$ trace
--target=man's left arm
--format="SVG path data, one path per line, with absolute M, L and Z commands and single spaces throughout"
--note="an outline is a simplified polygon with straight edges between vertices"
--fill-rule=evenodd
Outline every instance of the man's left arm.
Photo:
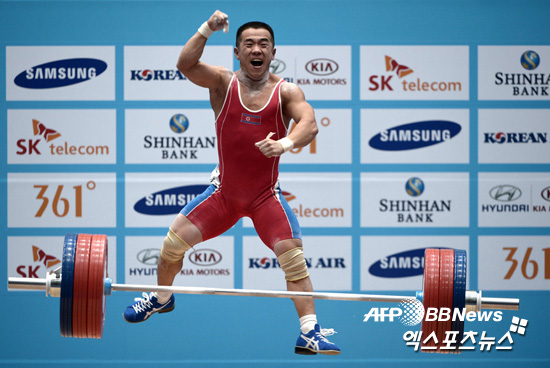
M 283 106 L 283 115 L 291 119 L 297 124 L 288 136 L 276 141 L 269 138 L 269 136 L 265 139 L 255 144 L 266 157 L 275 157 L 279 156 L 293 148 L 300 148 L 306 146 L 314 139 L 318 132 L 318 128 L 315 118 L 314 111 L 310 104 L 305 100 L 305 96 L 301 89 L 294 84 L 290 83 L 283 83 L 281 86 L 281 95 Z

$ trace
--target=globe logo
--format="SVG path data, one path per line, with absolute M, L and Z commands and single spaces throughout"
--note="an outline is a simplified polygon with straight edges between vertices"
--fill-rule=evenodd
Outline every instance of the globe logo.
M 419 178 L 415 177 L 409 179 L 406 183 L 405 188 L 408 195 L 415 197 L 419 196 L 423 193 L 424 189 L 424 185 L 423 181 Z
M 525 52 L 524 52 L 521 57 L 521 65 L 527 70 L 533 70 L 537 68 L 540 62 L 540 58 L 538 54 L 534 51 L 530 50 Z
M 399 319 L 401 323 L 407 326 L 414 326 L 420 323 L 423 319 L 425 310 L 423 304 L 417 299 L 413 298 L 409 298 L 403 300 L 400 304 L 403 313 Z
M 175 114 L 170 120 L 170 129 L 176 133 L 181 133 L 185 132 L 188 128 L 189 124 L 189 122 L 186 116 L 182 114 Z

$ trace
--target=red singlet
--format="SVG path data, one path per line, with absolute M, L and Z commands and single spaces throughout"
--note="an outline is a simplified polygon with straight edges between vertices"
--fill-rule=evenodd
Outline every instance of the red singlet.
M 216 131 L 218 142 L 219 165 L 213 173 L 211 186 L 202 194 L 185 206 L 181 212 L 200 229 L 204 240 L 218 236 L 230 228 L 243 216 L 250 217 L 259 236 L 266 245 L 271 248 L 279 241 L 292 238 L 301 238 L 300 228 L 296 217 L 281 193 L 278 183 L 278 175 L 279 157 L 266 158 L 254 144 L 266 138 L 270 132 L 276 133 L 270 139 L 277 140 L 286 136 L 287 130 L 284 124 L 281 104 L 280 89 L 283 79 L 277 83 L 266 105 L 259 110 L 253 111 L 246 108 L 240 98 L 240 89 L 238 79 L 234 73 L 229 85 L 223 107 L 216 121 Z

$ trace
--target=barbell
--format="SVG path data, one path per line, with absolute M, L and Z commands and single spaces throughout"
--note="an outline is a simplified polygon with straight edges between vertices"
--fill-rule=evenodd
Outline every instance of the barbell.
M 72 233 L 65 236 L 63 248 L 62 266 L 48 273 L 45 278 L 28 278 L 8 277 L 8 288 L 12 290 L 41 290 L 46 292 L 46 296 L 60 297 L 60 332 L 63 337 L 90 338 L 102 338 L 105 320 L 106 297 L 114 291 L 155 292 L 167 291 L 172 293 L 290 298 L 310 297 L 315 299 L 402 303 L 409 300 L 422 302 L 425 311 L 429 308 L 447 308 L 452 311 L 477 312 L 486 309 L 519 310 L 519 298 L 492 298 L 482 297 L 482 292 L 466 290 L 467 258 L 465 250 L 426 248 L 424 258 L 423 290 L 417 292 L 415 297 L 405 296 L 318 292 L 277 291 L 263 290 L 165 286 L 114 284 L 107 273 L 108 244 L 106 235 L 76 234 Z M 421 327 L 423 338 L 436 334 L 437 340 L 431 339 L 425 343 L 425 347 L 431 347 L 430 351 L 442 353 L 460 353 L 459 347 L 464 331 L 464 319 L 428 320 L 424 316 Z M 457 337 L 452 349 L 440 349 L 448 331 L 457 332 Z

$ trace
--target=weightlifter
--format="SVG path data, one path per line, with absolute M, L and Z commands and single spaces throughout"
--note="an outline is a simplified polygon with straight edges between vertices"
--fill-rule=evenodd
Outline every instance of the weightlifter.
M 222 67 L 208 65 L 200 60 L 208 38 L 213 32 L 228 28 L 228 16 L 217 10 L 186 43 L 179 56 L 177 67 L 194 84 L 209 89 L 211 105 L 216 118 L 215 125 L 217 137 L 219 162 L 211 177 L 211 184 L 207 190 L 184 207 L 174 220 L 164 241 L 158 265 L 158 285 L 170 286 L 182 267 L 185 252 L 198 243 L 218 236 L 228 230 L 243 216 L 250 217 L 261 240 L 275 253 L 285 275 L 288 291 L 313 291 L 303 252 L 300 227 L 296 217 L 281 192 L 278 180 L 279 157 L 290 149 L 304 147 L 314 139 L 318 131 L 313 110 L 300 88 L 271 73 L 268 68 L 275 55 L 274 34 L 270 26 L 261 22 L 248 22 L 237 30 L 235 56 L 240 62 L 240 70 L 233 72 Z M 317 321 L 313 298 L 293 298 L 301 327 L 301 332 L 295 346 L 295 353 L 312 355 L 319 353 L 331 355 L 340 354 L 340 349 L 325 337 L 334 333 L 334 329 L 321 329 Z M 146 321 L 152 314 L 173 311 L 175 304 L 174 296 L 168 292 L 145 294 L 125 310 L 123 318 L 132 323 Z M 293 118 L 297 126 L 287 135 L 289 124 Z

